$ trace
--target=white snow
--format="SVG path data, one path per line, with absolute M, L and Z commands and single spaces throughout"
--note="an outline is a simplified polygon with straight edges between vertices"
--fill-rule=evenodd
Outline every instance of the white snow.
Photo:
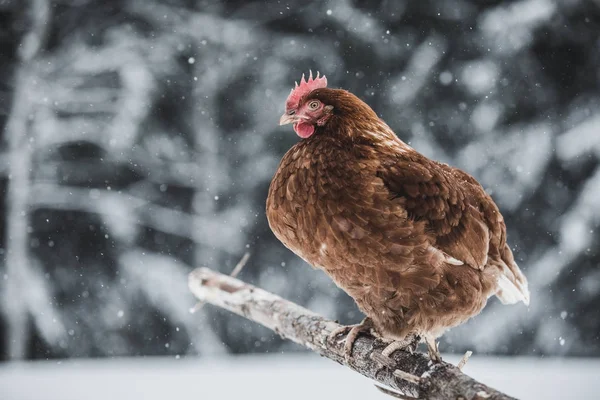
M 552 158 L 552 126 L 545 123 L 540 123 L 527 126 L 517 126 L 504 133 L 502 141 L 498 140 L 500 133 L 479 136 L 459 153 L 457 165 L 475 176 L 493 196 L 503 210 L 516 210 L 523 200 L 523 194 L 533 193 L 542 182 L 543 174 Z
M 443 38 L 436 36 L 430 36 L 423 41 L 414 51 L 405 69 L 390 81 L 390 100 L 397 107 L 405 106 L 413 101 L 430 79 L 430 75 L 442 57 L 446 50 L 447 44 Z
M 492 131 L 495 127 L 503 113 L 503 106 L 501 103 L 493 101 L 487 101 L 481 103 L 474 108 L 470 118 L 471 122 L 476 129 L 480 131 L 487 132 Z
M 5 400 L 25 400 L 42 398 L 46 400 L 101 400 L 137 399 L 154 400 L 195 398 L 200 399 L 276 399 L 303 400 L 307 398 L 389 399 L 386 395 L 378 393 L 369 380 L 343 367 L 313 354 L 296 353 L 291 354 L 246 356 L 218 358 L 151 358 L 49 361 L 16 363 L 0 365 L 0 397 Z M 549 359 L 484 357 L 475 354 L 465 367 L 465 372 L 477 379 L 520 399 L 593 399 L 600 390 L 600 359 Z M 447 361 L 458 363 L 460 355 L 446 356 Z
M 596 168 L 595 172 L 587 181 L 583 187 L 575 204 L 561 219 L 560 234 L 561 243 L 559 248 L 569 254 L 575 254 L 587 248 L 592 244 L 593 238 L 593 230 L 600 221 L 600 210 L 598 206 L 598 196 L 600 192 L 600 168 Z
M 439 80 L 442 85 L 447 86 L 451 84 L 454 78 L 453 77 L 452 73 L 448 71 L 442 71 L 439 76 Z
M 556 13 L 558 6 L 553 0 L 524 0 L 516 2 L 504 3 L 486 12 L 479 18 L 479 28 L 492 45 L 491 50 L 501 53 L 515 53 L 530 44 L 533 39 L 533 31 L 539 26 L 551 19 Z
M 587 153 L 594 153 L 600 156 L 600 134 L 598 134 L 600 127 L 600 114 L 595 114 L 561 135 L 557 140 L 557 153 L 560 159 L 565 161 L 580 157 Z
M 473 95 L 481 95 L 492 91 L 496 85 L 500 73 L 500 69 L 494 62 L 487 60 L 478 60 L 466 64 L 463 68 L 460 81 Z

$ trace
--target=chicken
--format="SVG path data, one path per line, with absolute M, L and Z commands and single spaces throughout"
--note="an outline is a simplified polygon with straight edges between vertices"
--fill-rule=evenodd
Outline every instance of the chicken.
M 336 284 L 353 298 L 360 309 L 367 317 L 360 325 L 343 328 L 351 331 L 346 340 L 347 356 L 351 354 L 353 341 L 362 330 L 369 329 L 384 338 L 397 341 L 390 351 L 408 345 L 416 336 L 425 339 L 432 359 L 440 360 L 436 339 L 448 329 L 464 322 L 481 311 L 490 296 L 495 295 L 505 304 L 530 301 L 527 280 L 520 270 L 506 241 L 505 222 L 496 204 L 472 176 L 456 168 L 428 159 L 399 139 L 368 105 L 348 91 L 328 88 L 325 76 L 313 78 L 312 73 L 307 81 L 304 76 L 288 96 L 280 125 L 293 123 L 293 129 L 302 139 L 285 154 L 271 182 L 266 209 L 269 224 L 276 237 L 287 247 L 313 267 L 323 270 Z

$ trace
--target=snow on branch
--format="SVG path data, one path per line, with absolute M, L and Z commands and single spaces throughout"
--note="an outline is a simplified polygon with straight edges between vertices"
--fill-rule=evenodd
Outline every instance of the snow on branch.
M 500 400 L 513 398 L 480 383 L 462 373 L 459 368 L 444 362 L 437 364 L 432 363 L 427 355 L 416 352 L 412 354 L 404 351 L 397 351 L 388 358 L 380 354 L 387 344 L 372 336 L 365 334 L 359 336 L 354 345 L 351 359 L 347 361 L 344 356 L 344 342 L 328 340 L 328 336 L 340 325 L 285 299 L 230 276 L 224 275 L 207 268 L 198 268 L 189 275 L 189 289 L 200 300 L 228 310 L 271 329 L 282 337 L 300 344 L 321 355 L 348 367 L 386 387 L 402 393 L 393 395 L 400 398 L 439 399 L 461 399 L 465 400 L 486 399 Z M 383 389 L 387 394 L 393 394 L 387 389 Z

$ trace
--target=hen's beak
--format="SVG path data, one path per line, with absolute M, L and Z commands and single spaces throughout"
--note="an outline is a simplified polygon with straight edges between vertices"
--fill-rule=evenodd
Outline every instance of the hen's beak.
M 284 125 L 297 122 L 298 121 L 298 117 L 295 115 L 290 115 L 286 113 L 281 116 L 279 123 L 280 127 L 282 125 Z

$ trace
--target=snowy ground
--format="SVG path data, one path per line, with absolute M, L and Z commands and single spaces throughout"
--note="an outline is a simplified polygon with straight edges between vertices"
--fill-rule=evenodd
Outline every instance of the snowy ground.
M 171 398 L 190 399 L 278 399 L 303 400 L 307 398 L 390 399 L 375 390 L 368 379 L 325 359 L 311 354 L 230 357 L 215 359 L 180 359 L 154 358 L 83 360 L 55 362 L 31 362 L 0 365 L 0 398 L 4 400 L 87 400 L 128 399 L 163 400 Z M 466 372 L 476 378 L 521 399 L 596 399 L 600 390 L 600 359 L 558 359 L 498 358 L 474 356 L 466 367 Z M 455 362 L 459 357 L 448 356 L 447 360 Z

